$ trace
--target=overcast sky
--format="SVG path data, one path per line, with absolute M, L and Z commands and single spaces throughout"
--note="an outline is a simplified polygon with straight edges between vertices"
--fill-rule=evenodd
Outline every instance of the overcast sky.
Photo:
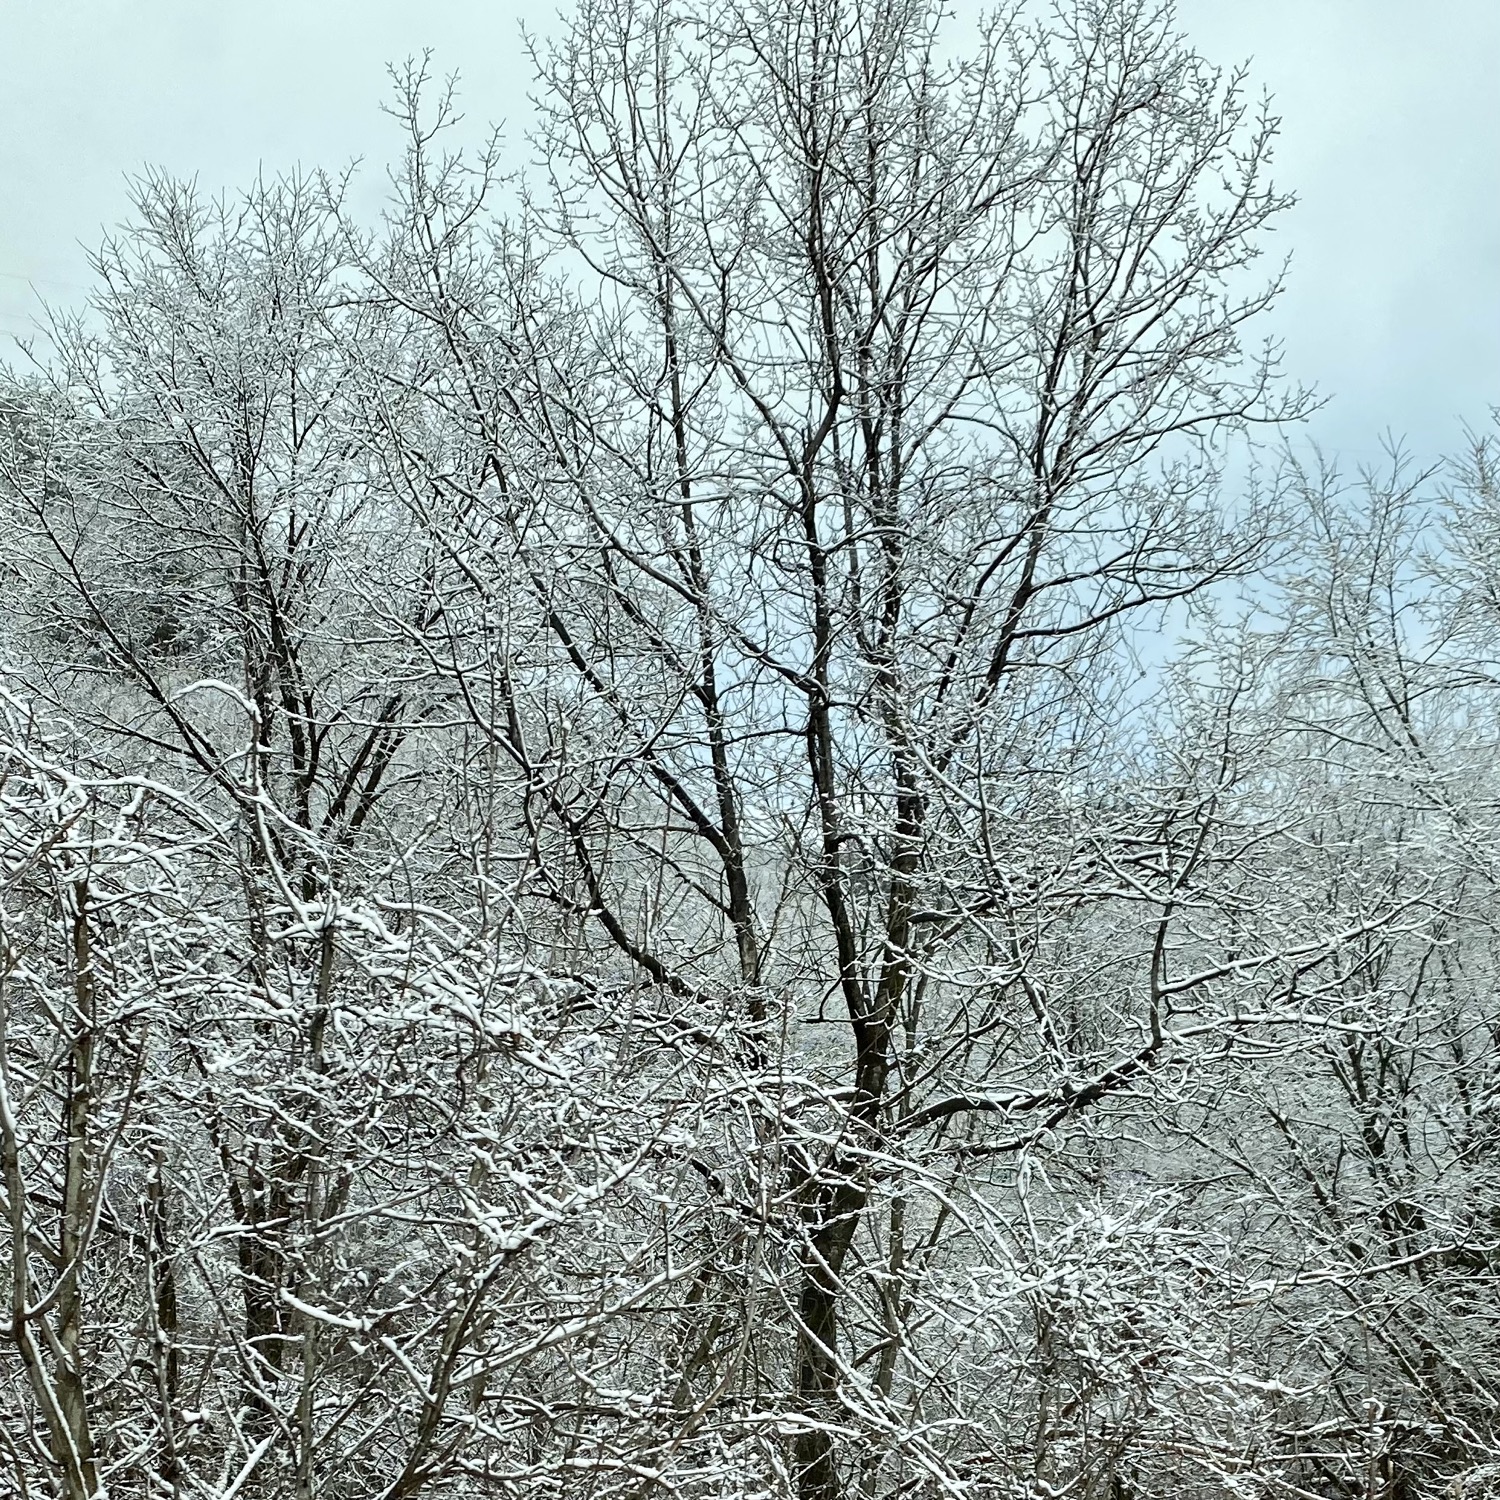
M 1179 16 L 1193 43 L 1214 62 L 1250 61 L 1254 83 L 1268 88 L 1284 121 L 1275 178 L 1302 200 L 1280 227 L 1278 243 L 1294 256 L 1289 290 L 1271 328 L 1286 344 L 1287 370 L 1330 398 L 1311 430 L 1323 444 L 1352 457 L 1375 454 L 1383 429 L 1406 435 L 1418 457 L 1455 447 L 1462 422 L 1483 423 L 1500 390 L 1500 2 L 1477 0 L 1179 0 Z M 126 175 L 150 163 L 217 189 L 299 165 L 321 167 L 364 156 L 372 180 L 397 143 L 380 110 L 387 64 L 430 46 L 437 69 L 462 72 L 465 107 L 475 120 L 517 119 L 528 81 L 518 36 L 522 19 L 544 29 L 555 7 L 529 8 L 509 0 L 44 0 L 0 0 L 0 332 L 27 329 L 39 294 L 64 302 L 82 297 L 88 276 L 82 247 L 126 214 Z

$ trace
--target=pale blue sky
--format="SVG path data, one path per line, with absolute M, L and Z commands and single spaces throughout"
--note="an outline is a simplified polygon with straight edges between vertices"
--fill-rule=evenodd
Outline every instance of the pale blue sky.
M 1384 427 L 1408 434 L 1422 457 L 1455 446 L 1461 418 L 1482 422 L 1500 390 L 1500 0 L 1179 0 L 1179 17 L 1196 45 L 1215 62 L 1252 59 L 1252 80 L 1269 88 L 1285 121 L 1276 177 L 1303 200 L 1283 222 L 1276 245 L 1294 253 L 1290 289 L 1271 327 L 1286 341 L 1288 369 L 1332 398 L 1312 429 L 1323 443 L 1351 454 L 1372 452 Z M 218 189 L 296 165 L 332 165 L 365 156 L 371 196 L 396 139 L 380 113 L 385 64 L 431 46 L 437 69 L 462 71 L 465 106 L 474 120 L 518 119 L 528 80 L 518 36 L 522 20 L 544 30 L 555 10 L 504 0 L 256 0 L 0 0 L 0 330 L 24 330 L 36 309 L 32 289 L 63 302 L 80 297 L 87 273 L 81 247 L 126 213 L 124 176 L 150 162 Z

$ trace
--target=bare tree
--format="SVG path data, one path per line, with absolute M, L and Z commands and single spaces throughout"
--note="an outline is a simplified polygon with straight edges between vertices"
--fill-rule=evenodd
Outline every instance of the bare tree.
M 1208 444 L 1234 426 L 1296 411 L 1240 336 L 1277 284 L 1242 289 L 1259 233 L 1283 202 L 1262 181 L 1272 125 L 1178 42 L 1165 16 L 1140 5 L 1081 5 L 1039 29 L 1006 12 L 952 59 L 934 6 L 587 5 L 538 59 L 545 190 L 499 238 L 474 233 L 488 179 L 445 157 L 410 79 L 405 113 L 412 139 L 397 236 L 365 264 L 382 297 L 414 318 L 411 390 L 424 371 L 441 445 L 420 460 L 408 500 L 452 558 L 453 592 L 427 650 L 511 767 L 540 886 L 579 922 L 594 963 L 613 952 L 660 993 L 715 997 L 759 1054 L 809 1081 L 813 1092 L 758 1127 L 781 1145 L 776 1185 L 798 1266 L 784 1315 L 795 1336 L 781 1371 L 796 1433 L 792 1465 L 801 1494 L 828 1500 L 857 1473 L 948 1472 L 943 1455 L 909 1434 L 933 1372 L 912 1345 L 907 1264 L 941 1244 L 965 1153 L 1066 1119 L 1152 1068 L 1183 994 L 1272 962 L 1268 953 L 1165 977 L 1175 938 L 1173 883 L 1190 877 L 1214 813 L 1168 799 L 1157 835 L 1170 851 L 1155 888 L 1078 876 L 1100 856 L 1059 803 L 1060 783 L 1089 777 L 1100 707 L 1122 686 L 1110 662 L 1126 623 L 1254 565 L 1267 517 L 1224 514 Z M 1040 979 L 1033 933 L 1052 907 L 1146 895 L 1161 923 L 1128 980 L 1144 997 L 1123 1035 L 1071 1042 Z M 485 632 L 501 654 L 473 655 Z

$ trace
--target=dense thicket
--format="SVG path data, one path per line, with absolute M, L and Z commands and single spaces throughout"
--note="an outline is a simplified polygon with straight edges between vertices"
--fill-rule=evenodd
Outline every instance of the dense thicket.
M 764 1496 L 1363 1497 L 1483 1494 L 1500 1471 L 1494 778 L 1497 500 L 1487 439 L 1444 475 L 1340 481 L 1284 462 L 1258 483 L 1221 479 L 1229 440 L 1303 413 L 1252 328 L 1278 287 L 1253 264 L 1281 200 L 1264 175 L 1274 127 L 1142 0 L 1077 0 L 1038 25 L 1017 9 L 958 39 L 928 0 L 587 0 L 537 59 L 539 170 L 512 192 L 489 154 L 449 154 L 450 99 L 401 74 L 395 113 L 408 135 L 383 228 L 363 229 L 323 178 L 266 183 L 228 204 L 154 177 L 138 187 L 135 223 L 99 252 L 95 298 L 0 395 L 4 729 L 0 742 L 0 1184 L 11 1341 L 0 1348 L 0 1473 L 23 1496 Z

